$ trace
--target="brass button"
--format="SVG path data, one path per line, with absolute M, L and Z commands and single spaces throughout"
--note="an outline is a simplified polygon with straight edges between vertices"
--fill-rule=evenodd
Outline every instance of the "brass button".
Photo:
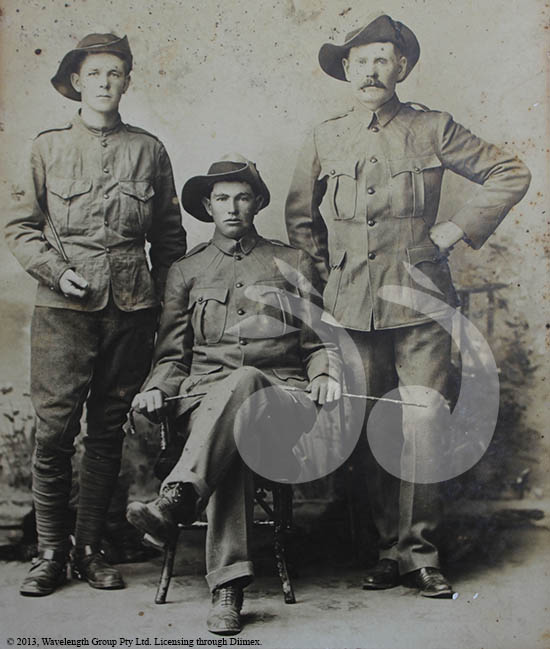
M 376 254 L 374 252 L 370 252 L 368 255 L 369 260 L 374 260 L 376 258 Z
M 374 164 L 378 162 L 378 159 L 374 156 L 370 158 L 370 162 Z
M 334 169 L 331 169 L 330 171 L 330 175 L 334 175 L 336 173 Z
M 103 197 L 107 200 L 109 198 L 109 194 L 105 193 Z
M 203 297 L 201 296 L 197 298 L 197 300 L 200 304 L 203 300 Z
M 238 254 L 236 254 L 235 256 L 234 254 L 234 258 L 237 262 L 238 261 L 242 260 L 242 255 Z
M 111 251 L 112 250 L 108 247 L 105 248 L 106 253 L 110 253 Z
M 245 339 L 243 338 L 239 340 L 239 344 L 243 346 L 247 344 L 249 342 Z
M 367 192 L 370 196 L 371 195 L 375 193 L 375 189 L 373 187 L 369 187 L 367 190 Z
M 104 220 L 104 225 L 108 226 L 106 225 L 108 225 L 108 220 Z
M 241 288 L 243 285 L 243 283 L 241 282 L 237 282 L 235 285 L 236 288 Z
M 420 171 L 421 171 L 419 167 L 414 167 L 414 172 L 416 173 L 420 173 Z
M 239 314 L 237 315 L 241 315 L 241 316 L 245 314 L 245 311 L 242 309 L 238 309 L 237 313 Z
M 109 173 L 109 169 L 108 168 L 104 168 L 103 171 L 106 175 L 107 174 Z
M 374 226 L 376 222 L 372 219 L 369 219 L 367 222 L 370 227 Z
M 107 147 L 108 144 L 106 140 L 103 140 L 102 139 L 101 144 L 103 147 Z
M 379 128 L 376 126 L 372 126 L 370 129 L 371 131 L 376 133 L 379 132 Z

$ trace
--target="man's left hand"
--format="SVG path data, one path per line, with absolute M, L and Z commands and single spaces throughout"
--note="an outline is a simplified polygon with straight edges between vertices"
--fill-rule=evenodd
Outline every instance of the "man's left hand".
M 454 245 L 464 237 L 464 233 L 462 229 L 451 221 L 446 221 L 434 225 L 430 230 L 429 235 L 431 240 L 439 249 L 442 254 L 446 254 L 451 250 Z
M 334 402 L 340 399 L 342 394 L 342 390 L 340 382 L 327 375 L 320 375 L 313 379 L 305 390 L 309 393 L 309 398 L 320 405 Z

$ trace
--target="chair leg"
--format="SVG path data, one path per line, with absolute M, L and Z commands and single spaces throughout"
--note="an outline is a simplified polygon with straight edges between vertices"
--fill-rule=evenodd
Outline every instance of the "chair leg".
M 290 578 L 288 572 L 286 561 L 286 549 L 285 544 L 287 531 L 290 527 L 292 519 L 292 491 L 290 486 L 286 485 L 280 485 L 273 488 L 274 514 L 274 550 L 277 567 L 281 581 L 285 604 L 292 604 L 297 603 Z
M 155 604 L 162 604 L 166 603 L 166 598 L 172 575 L 179 534 L 179 529 L 173 540 L 165 545 L 164 552 L 163 564 L 155 599 Z

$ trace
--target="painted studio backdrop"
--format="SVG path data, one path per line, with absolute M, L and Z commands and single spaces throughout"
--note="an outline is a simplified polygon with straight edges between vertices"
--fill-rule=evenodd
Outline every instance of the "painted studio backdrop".
M 363 23 L 375 6 L 351 0 L 295 0 L 140 2 L 93 0 L 5 0 L 0 11 L 1 174 L 0 187 L 1 222 L 5 222 L 32 139 L 40 130 L 70 121 L 78 105 L 60 96 L 49 83 L 60 59 L 85 33 L 109 31 L 128 35 L 135 59 L 131 85 L 121 104 L 122 120 L 151 131 L 164 142 L 172 161 L 178 194 L 186 178 L 205 171 L 220 154 L 237 151 L 255 161 L 271 191 L 272 203 L 256 220 L 259 231 L 266 236 L 286 240 L 282 210 L 299 147 L 308 127 L 347 107 L 351 101 L 346 84 L 326 76 L 317 65 L 317 53 L 323 41 L 343 42 L 345 34 Z M 385 0 L 383 9 L 415 30 L 421 46 L 420 61 L 406 81 L 398 86 L 399 98 L 447 111 L 482 138 L 515 152 L 530 168 L 534 177 L 528 194 L 509 215 L 481 251 L 474 252 L 461 243 L 451 255 L 451 269 L 462 298 L 464 312 L 483 332 L 490 344 L 500 370 L 501 408 L 493 443 L 483 460 L 454 486 L 449 499 L 544 498 L 550 492 L 547 464 L 550 436 L 545 435 L 547 392 L 543 355 L 549 339 L 547 252 L 550 209 L 547 191 L 549 153 L 547 88 L 548 60 L 545 55 L 549 10 L 545 2 L 414 0 Z M 0 512 L 13 527 L 1 540 L 2 548 L 18 540 L 20 513 L 28 506 L 30 413 L 28 404 L 29 328 L 35 286 L 8 251 L 2 238 L 0 260 L 0 483 L 3 493 Z M 475 187 L 448 172 L 439 213 L 442 220 L 456 211 Z M 190 247 L 210 237 L 211 227 L 183 214 Z M 313 494 L 304 487 L 304 498 Z

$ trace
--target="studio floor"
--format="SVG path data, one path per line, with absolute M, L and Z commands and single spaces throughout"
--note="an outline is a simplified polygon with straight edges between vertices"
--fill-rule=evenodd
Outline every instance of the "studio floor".
M 202 573 L 202 531 L 191 531 L 179 545 L 177 567 L 165 605 L 154 605 L 154 595 L 160 568 L 160 557 L 144 563 L 120 565 L 128 588 L 121 591 L 96 591 L 83 582 L 72 581 L 48 597 L 35 599 L 19 597 L 18 586 L 29 566 L 20 562 L 2 562 L 0 646 L 46 646 L 48 639 L 87 640 L 89 645 L 117 647 L 166 646 L 177 640 L 179 646 L 259 646 L 267 648 L 472 649 L 548 649 L 550 645 L 550 543 L 550 502 L 524 500 L 515 502 L 481 504 L 468 520 L 493 521 L 491 525 L 480 525 L 485 532 L 472 541 L 463 525 L 457 524 L 456 535 L 471 543 L 470 550 L 446 569 L 456 591 L 455 599 L 433 600 L 420 597 L 414 590 L 401 586 L 388 591 L 370 592 L 361 590 L 362 569 L 326 550 L 308 553 L 308 543 L 314 543 L 320 530 L 311 528 L 294 540 L 302 556 L 307 557 L 293 581 L 298 603 L 286 606 L 267 549 L 261 547 L 258 578 L 246 591 L 243 613 L 244 631 L 232 640 L 208 634 L 204 626 L 210 598 Z M 535 517 L 529 512 L 543 512 Z

